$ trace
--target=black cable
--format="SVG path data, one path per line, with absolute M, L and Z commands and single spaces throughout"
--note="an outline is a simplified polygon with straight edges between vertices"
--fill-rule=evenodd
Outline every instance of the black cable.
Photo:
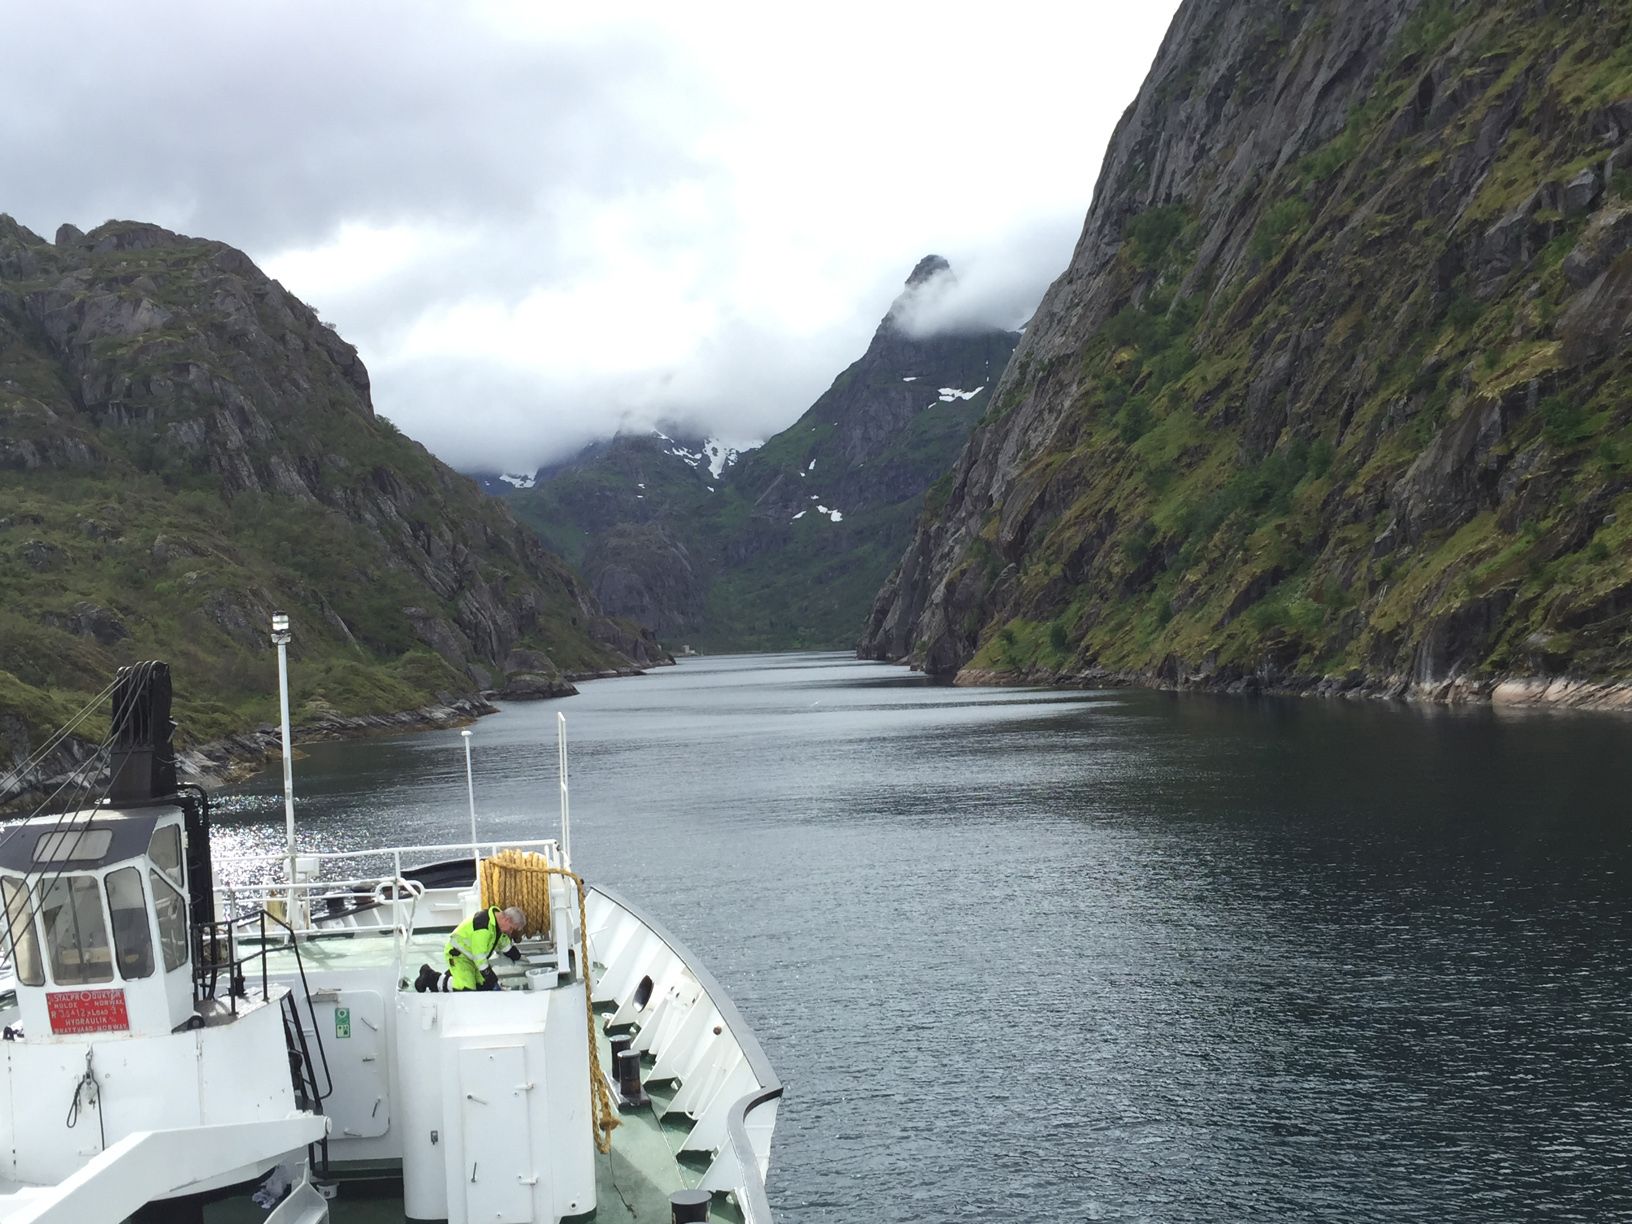
M 73 794 L 46 836 L 56 837 L 56 848 L 62 864 L 57 873 L 58 878 L 72 860 L 65 846 L 74 821 L 84 816 L 88 822 L 111 790 L 112 776 L 95 803 L 87 805 L 86 801 L 94 787 L 94 778 L 99 771 L 97 767 L 110 752 L 113 736 L 108 737 L 74 774 L 79 778 Z M 42 866 L 25 874 L 24 887 L 31 887 L 44 877 L 48 867 Z
M 45 900 L 74 862 L 66 840 L 73 834 L 73 822 L 83 815 L 87 827 L 111 791 L 114 779 L 111 766 L 108 771 L 108 780 L 95 802 L 87 806 L 85 801 L 94 786 L 94 767 L 107 752 L 111 760 L 111 748 L 116 738 L 120 736 L 134 711 L 141 686 L 133 682 L 127 689 L 124 704 L 113 711 L 108 735 L 94 752 L 53 793 L 52 799 L 74 778 L 83 775 L 70 802 L 66 804 L 55 824 L 45 836 L 53 838 L 60 865 L 54 875 L 41 886 L 47 872 L 45 867 L 25 873 L 22 884 L 24 900 L 28 904 L 31 922 L 40 911 Z M 26 825 L 10 831 L 12 836 Z M 49 947 L 41 950 L 49 956 Z M 144 669 L 151 664 L 137 664 Z
M 103 754 L 109 750 L 113 737 L 111 732 L 86 758 L 61 777 L 53 791 L 39 802 L 30 813 L 13 824 L 0 838 L 1 847 L 28 827 L 28 822 L 44 814 L 47 809 L 55 806 L 59 796 L 72 785 L 76 793 L 88 789 L 84 775 L 94 772 L 99 767 Z M 63 813 L 76 808 L 72 800 L 63 803 Z
M 33 901 L 34 911 L 38 911 L 57 884 L 69 870 L 74 861 L 67 848 L 66 839 L 73 834 L 72 820 L 83 814 L 87 827 L 112 789 L 111 770 L 108 782 L 95 802 L 88 807 L 64 814 L 51 834 L 60 838 L 57 844 L 61 864 L 51 879 L 42 885 L 37 882 L 44 877 L 45 869 L 25 876 L 23 887 L 27 890 L 25 897 L 38 899 Z M 91 792 L 88 785 L 81 793 L 81 800 Z M 70 827 L 66 832 L 61 831 L 65 819 Z M 63 903 L 66 907 L 72 904 L 71 900 L 65 899 Z M 113 980 L 111 966 L 109 981 Z M 81 836 L 87 830 L 81 829 Z M 31 885 L 30 878 L 36 882 Z
M 71 859 L 65 847 L 64 827 L 83 814 L 88 824 L 111 791 L 114 779 L 111 767 L 111 748 L 116 739 L 121 735 L 135 710 L 141 686 L 133 682 L 127 689 L 125 704 L 111 713 L 109 733 L 100 746 L 75 773 L 85 775 L 72 802 L 66 805 L 50 833 L 57 838 L 62 865 L 50 883 L 52 887 L 67 869 Z M 88 806 L 84 802 L 94 786 L 94 771 L 86 768 L 98 762 L 104 752 L 109 754 L 110 764 L 108 780 L 96 802 Z M 35 883 L 46 874 L 43 866 L 39 872 L 25 875 L 25 887 L 29 886 L 31 874 Z M 144 663 L 133 665 L 146 670 L 151 664 Z
M 75 1085 L 73 1094 L 65 1120 L 65 1127 L 71 1129 L 77 1126 L 82 1103 L 96 1106 L 98 1117 L 101 1148 L 106 1151 L 105 1124 L 101 1099 L 101 1091 L 92 1069 L 93 1050 L 87 1049 L 85 1071 Z
M 4 794 L 14 785 L 19 784 L 29 771 L 35 768 L 75 729 L 92 715 L 101 702 L 111 694 L 118 682 L 116 678 L 90 700 L 85 706 L 60 728 L 26 760 L 17 766 L 8 774 L 0 778 L 0 795 Z

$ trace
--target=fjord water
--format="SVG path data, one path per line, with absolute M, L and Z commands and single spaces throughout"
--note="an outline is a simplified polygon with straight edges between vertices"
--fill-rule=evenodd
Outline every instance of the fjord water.
M 694 659 L 647 676 L 594 682 L 566 701 L 511 706 L 473 728 L 481 836 L 551 836 L 557 819 L 553 734 L 557 710 L 569 717 L 574 850 L 579 870 L 628 894 L 701 955 L 753 1026 L 786 1086 L 770 1186 L 780 1224 L 868 1221 L 1604 1220 L 1632 1218 L 1632 937 L 1632 719 L 1116 691 L 1095 693 L 934 687 L 904 670 L 827 654 Z M 468 827 L 462 746 L 457 731 L 306 748 L 296 770 L 303 844 L 316 848 L 459 839 Z M 223 803 L 220 842 L 281 845 L 280 777 L 272 773 L 243 786 Z

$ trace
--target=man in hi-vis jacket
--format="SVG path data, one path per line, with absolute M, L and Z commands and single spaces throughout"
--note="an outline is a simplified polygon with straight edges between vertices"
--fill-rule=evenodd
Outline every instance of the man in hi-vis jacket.
M 525 926 L 525 915 L 519 907 L 500 908 L 495 906 L 476 913 L 453 931 L 446 945 L 447 971 L 440 973 L 430 964 L 423 964 L 414 985 L 416 991 L 456 991 L 497 989 L 497 976 L 489 964 L 494 955 L 502 954 L 512 961 L 519 961 L 521 956 L 517 942 Z

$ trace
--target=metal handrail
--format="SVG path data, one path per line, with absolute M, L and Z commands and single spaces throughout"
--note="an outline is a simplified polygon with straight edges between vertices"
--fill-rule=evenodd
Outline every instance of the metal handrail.
M 389 880 L 382 880 L 372 889 L 371 898 L 379 905 L 391 904 L 395 917 L 405 887 L 408 894 L 409 906 L 406 919 L 395 927 L 397 963 L 403 963 L 409 942 L 413 939 L 418 904 L 425 891 L 423 884 L 414 880 L 404 880 L 400 878 Z M 382 893 L 388 886 L 393 892 L 389 903 Z
M 263 909 L 260 915 L 261 930 L 259 951 L 242 960 L 246 961 L 259 957 L 261 961 L 263 999 L 267 998 L 269 984 L 267 958 L 273 946 L 266 935 L 265 923 L 269 920 L 284 930 L 289 935 L 288 946 L 293 950 L 302 993 L 306 1001 L 319 1054 L 321 1058 L 327 1087 L 322 1093 L 316 1093 L 315 1064 L 312 1068 L 312 1084 L 316 1100 L 319 1104 L 333 1092 L 332 1074 L 327 1062 L 326 1053 L 311 1001 L 311 994 L 295 929 L 281 919 Z M 302 1029 L 302 1045 L 304 1050 L 304 1034 Z
M 762 1106 L 777 1100 L 783 1095 L 783 1087 L 779 1084 L 771 1087 L 764 1087 L 739 1099 L 731 1106 L 727 1124 L 727 1139 L 743 1178 L 743 1184 L 735 1189 L 737 1205 L 745 1224 L 771 1224 L 772 1214 L 757 1155 L 747 1134 L 747 1115 Z
M 301 859 L 334 860 L 386 855 L 468 852 L 474 847 L 468 842 L 390 847 L 376 847 L 360 850 L 301 853 L 297 857 Z M 528 849 L 557 845 L 557 839 L 550 838 L 521 840 L 503 839 L 480 842 L 475 848 L 495 852 L 502 848 L 515 848 Z M 217 864 L 282 863 L 287 861 L 287 853 L 227 856 L 215 859 Z
M 213 891 L 220 893 L 245 893 L 263 891 L 281 892 L 290 887 L 307 891 L 319 888 L 344 889 L 372 889 L 377 885 L 389 885 L 400 880 L 404 885 L 418 883 L 406 877 L 383 874 L 331 880 L 305 880 L 293 882 L 278 880 L 216 885 Z
M 422 882 L 398 875 L 364 877 L 338 881 L 302 881 L 294 883 L 279 881 L 217 887 L 214 891 L 226 916 L 219 923 L 231 927 L 256 922 L 267 903 L 292 893 L 302 896 L 309 923 L 297 927 L 287 922 L 279 923 L 297 934 L 313 934 L 334 929 L 311 924 L 310 916 L 314 903 L 329 901 L 361 902 L 351 913 L 379 906 L 391 906 L 393 920 L 403 938 L 399 942 L 399 950 L 412 935 L 416 919 L 418 902 L 426 890 Z M 399 908 L 405 901 L 408 905 L 407 916 L 400 925 L 395 920 L 401 916 Z
M 779 1099 L 785 1091 L 755 1035 L 720 984 L 684 944 L 674 937 L 664 926 L 610 887 L 595 885 L 590 888 L 636 919 L 669 948 L 700 986 L 741 1051 L 759 1086 L 730 1105 L 727 1116 L 725 1141 L 735 1157 L 744 1182 L 736 1188 L 738 1207 L 746 1224 L 770 1224 L 772 1214 L 757 1156 L 747 1130 L 747 1116 L 757 1109 Z
M 235 868 L 290 865 L 286 854 L 256 854 L 217 858 L 217 880 L 213 891 L 220 909 L 236 922 L 253 919 L 253 912 L 281 896 L 294 919 L 304 907 L 307 922 L 298 929 L 303 934 L 325 929 L 315 924 L 312 914 L 316 902 L 352 902 L 356 911 L 390 904 L 394 923 L 400 917 L 401 893 L 422 886 L 405 875 L 404 859 L 430 859 L 405 869 L 411 871 L 440 862 L 435 856 L 494 853 L 503 848 L 542 850 L 553 863 L 560 856 L 560 843 L 554 838 L 537 839 L 507 839 L 473 843 L 443 843 L 321 852 L 297 855 L 297 862 L 312 861 L 316 864 L 355 863 L 359 860 L 389 860 L 390 868 L 380 872 L 340 879 L 315 878 L 284 879 L 278 870 L 263 879 L 223 884 L 220 877 Z M 417 894 L 413 894 L 407 920 L 410 930 L 417 916 Z M 379 895 L 380 887 L 394 885 L 397 895 L 391 902 Z M 241 912 L 246 905 L 251 908 L 248 914 Z

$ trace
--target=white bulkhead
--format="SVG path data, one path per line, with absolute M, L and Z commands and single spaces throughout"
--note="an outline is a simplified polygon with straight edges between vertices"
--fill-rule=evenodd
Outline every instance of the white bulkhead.
M 596 1205 L 586 1002 L 582 981 L 570 981 L 548 990 L 396 995 L 399 1097 L 397 1117 L 402 1127 L 404 1208 L 410 1219 L 446 1219 L 452 1224 L 545 1224 L 592 1211 Z

